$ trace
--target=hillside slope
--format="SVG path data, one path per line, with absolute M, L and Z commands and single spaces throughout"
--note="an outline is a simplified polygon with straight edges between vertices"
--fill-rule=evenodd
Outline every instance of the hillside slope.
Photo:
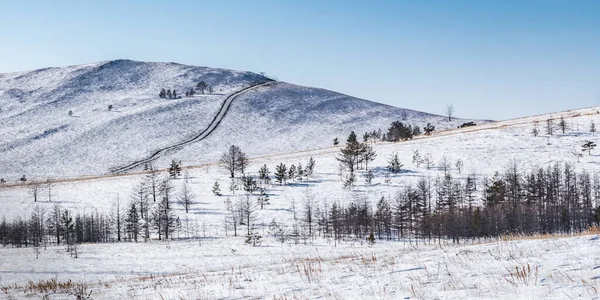
M 0 147 L 3 154 L 0 160 L 3 172 L 0 176 L 12 182 L 22 175 L 38 180 L 86 175 L 107 174 L 111 170 L 145 158 L 159 150 L 178 143 L 199 133 L 209 125 L 227 96 L 239 90 L 267 79 L 256 73 L 188 66 L 172 63 L 150 63 L 125 60 L 117 60 L 92 64 L 5 74 L 0 74 Z M 213 161 L 231 144 L 239 144 L 251 156 L 310 149 L 329 146 L 334 137 L 343 138 L 351 129 L 359 132 L 386 127 L 394 120 L 407 116 L 406 122 L 423 125 L 427 122 L 437 123 L 439 127 L 454 127 L 463 120 L 445 122 L 443 117 L 389 106 L 355 98 L 329 91 L 277 82 L 242 95 L 234 102 L 216 131 L 205 140 L 186 147 L 181 151 L 162 156 L 156 164 L 163 167 L 174 157 L 188 165 Z M 177 99 L 162 99 L 157 96 L 161 88 L 176 89 L 180 95 L 202 80 L 213 86 L 215 93 Z M 110 104 L 115 108 L 111 112 L 107 109 Z

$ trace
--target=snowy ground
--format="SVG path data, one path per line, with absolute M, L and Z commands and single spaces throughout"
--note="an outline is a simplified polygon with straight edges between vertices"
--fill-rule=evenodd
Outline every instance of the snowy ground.
M 382 196 L 391 197 L 404 185 L 422 176 L 439 176 L 442 172 L 435 167 L 430 170 L 412 163 L 413 150 L 417 149 L 423 154 L 431 153 L 436 164 L 444 157 L 453 162 L 460 158 L 464 163 L 462 175 L 453 167 L 451 171 L 457 178 L 473 172 L 481 178 L 502 170 L 509 162 L 516 160 L 523 171 L 557 162 L 571 162 L 578 170 L 599 171 L 597 152 L 578 158 L 571 153 L 580 151 L 584 140 L 596 140 L 596 136 L 588 130 L 591 122 L 600 123 L 600 116 L 594 108 L 546 116 L 515 120 L 463 129 L 457 134 L 446 132 L 401 143 L 378 143 L 374 145 L 379 157 L 370 164 L 376 175 L 373 186 L 366 185 L 359 173 L 359 184 L 352 190 L 343 189 L 335 156 L 339 147 L 253 158 L 250 170 L 253 175 L 265 163 L 272 171 L 278 163 L 305 165 L 311 155 L 316 161 L 316 175 L 309 181 L 297 181 L 285 186 L 272 185 L 268 189 L 272 204 L 257 212 L 258 229 L 267 238 L 261 247 L 244 246 L 242 237 L 226 237 L 224 220 L 227 213 L 225 199 L 235 200 L 237 196 L 227 190 L 229 180 L 226 171 L 213 163 L 186 169 L 189 185 L 198 198 L 190 213 L 185 214 L 182 207 L 176 206 L 176 212 L 200 240 L 163 242 L 80 245 L 78 259 L 72 258 L 60 246 L 41 250 L 38 260 L 33 249 L 0 248 L 0 286 L 18 285 L 0 296 L 7 298 L 41 294 L 19 288 L 32 281 L 53 279 L 85 283 L 87 291 L 92 291 L 94 298 L 163 298 L 167 299 L 260 297 L 282 299 L 327 297 L 333 299 L 364 298 L 436 298 L 443 299 L 466 298 L 552 298 L 598 298 L 600 259 L 597 255 L 598 239 L 594 236 L 503 241 L 474 245 L 410 245 L 405 242 L 378 242 L 374 247 L 346 242 L 336 246 L 320 238 L 306 245 L 279 244 L 270 237 L 266 225 L 274 219 L 281 224 L 293 224 L 293 206 L 298 207 L 307 194 L 313 195 L 319 206 L 329 205 L 335 201 L 345 203 L 357 197 L 365 197 L 373 204 Z M 117 197 L 127 203 L 135 185 L 142 180 L 143 174 L 58 183 L 52 186 L 52 202 L 48 201 L 44 189 L 40 194 L 40 202 L 34 203 L 28 187 L 7 187 L 0 191 L 0 200 L 3 204 L 0 218 L 27 217 L 36 205 L 50 209 L 55 203 L 78 212 L 108 212 Z M 384 180 L 388 157 L 397 151 L 404 165 L 402 173 L 392 176 L 389 185 Z M 569 128 L 564 134 L 557 128 L 553 137 L 543 133 L 546 118 L 565 116 Z M 220 181 L 224 195 L 219 197 L 210 193 L 214 181 Z M 533 120 L 540 120 L 540 136 L 532 137 Z M 185 180 L 181 178 L 174 181 L 177 191 Z M 50 297 L 64 298 L 65 294 L 56 293 Z
M 410 244 L 406 242 L 379 242 L 373 246 L 345 243 L 335 246 L 321 239 L 306 245 L 283 245 L 269 239 L 260 247 L 242 246 L 242 238 L 205 239 L 190 241 L 80 245 L 78 258 L 71 258 L 62 247 L 52 247 L 41 251 L 38 259 L 32 249 L 1 248 L 0 275 L 0 298 L 37 298 L 45 295 L 50 299 L 68 299 L 79 290 L 67 288 L 63 290 L 41 292 L 35 289 L 25 288 L 29 281 L 55 279 L 59 282 L 73 281 L 84 286 L 84 291 L 95 299 L 228 299 L 254 298 L 277 299 L 455 299 L 459 298 L 482 299 L 598 299 L 600 286 L 600 259 L 597 254 L 600 238 L 591 234 L 578 237 L 503 241 L 464 245 Z

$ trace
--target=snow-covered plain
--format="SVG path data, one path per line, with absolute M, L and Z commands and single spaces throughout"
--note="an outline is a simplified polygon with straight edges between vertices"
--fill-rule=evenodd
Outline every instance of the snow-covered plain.
M 38 260 L 33 249 L 0 248 L 0 286 L 18 285 L 8 289 L 2 297 L 19 297 L 39 293 L 18 287 L 33 281 L 53 279 L 83 283 L 96 298 L 163 298 L 167 299 L 264 297 L 280 299 L 309 298 L 415 298 L 419 299 L 490 298 L 552 298 L 598 298 L 600 260 L 597 255 L 598 239 L 592 235 L 564 238 L 547 237 L 527 240 L 499 241 L 473 245 L 413 245 L 407 241 L 379 242 L 371 247 L 359 242 L 344 242 L 335 246 L 332 241 L 319 238 L 304 245 L 280 244 L 270 235 L 267 224 L 274 220 L 289 227 L 293 222 L 293 205 L 301 212 L 300 204 L 307 194 L 313 195 L 319 206 L 348 202 L 359 197 L 374 203 L 382 196 L 390 198 L 402 187 L 422 176 L 438 177 L 443 172 L 435 167 L 430 170 L 412 163 L 413 150 L 417 149 L 423 154 L 431 153 L 436 164 L 444 157 L 453 162 L 460 158 L 465 164 L 461 175 L 452 167 L 453 175 L 460 178 L 472 173 L 481 178 L 502 170 L 512 161 L 517 161 L 522 172 L 557 162 L 571 162 L 577 170 L 600 171 L 597 153 L 577 158 L 572 152 L 580 152 L 583 141 L 596 139 L 595 134 L 589 132 L 590 123 L 600 123 L 597 107 L 543 116 L 493 123 L 459 130 L 440 132 L 430 137 L 420 137 L 408 142 L 373 144 L 378 156 L 370 165 L 377 175 L 372 186 L 366 185 L 362 179 L 363 170 L 359 171 L 359 184 L 352 190 L 343 189 L 336 158 L 338 147 L 254 157 L 249 171 L 252 175 L 265 163 L 272 172 L 278 163 L 305 165 L 310 156 L 316 160 L 316 175 L 309 180 L 293 182 L 286 186 L 271 185 L 268 189 L 272 204 L 257 212 L 258 231 L 266 237 L 260 248 L 244 245 L 244 237 L 231 237 L 231 230 L 225 231 L 226 199 L 234 201 L 241 191 L 234 195 L 227 190 L 229 179 L 226 171 L 213 163 L 187 167 L 188 182 L 198 201 L 187 215 L 181 206 L 175 206 L 177 214 L 197 239 L 168 242 L 151 241 L 147 243 L 89 244 L 79 246 L 79 258 L 71 258 L 62 246 L 41 250 Z M 28 188 L 23 186 L 8 187 L 0 191 L 0 201 L 4 204 L 0 216 L 8 218 L 25 217 L 38 205 L 50 209 L 55 203 L 78 212 L 108 212 L 116 199 L 128 201 L 136 184 L 143 180 L 143 174 L 56 183 L 52 189 L 52 202 L 47 201 L 42 191 L 40 201 L 34 203 Z M 402 174 L 392 175 L 389 185 L 383 180 L 388 158 L 394 152 L 398 153 L 404 165 Z M 564 117 L 570 127 L 564 134 L 557 129 L 551 137 L 544 133 L 545 119 Z M 210 193 L 214 181 L 220 182 L 224 195 L 219 197 Z M 531 132 L 535 120 L 539 122 L 540 136 L 534 137 Z M 174 179 L 177 191 L 186 179 Z M 525 276 L 517 275 L 516 267 L 526 269 Z M 51 297 L 66 296 L 58 292 Z M 216 154 L 226 150 L 215 148 Z
M 600 286 L 600 258 L 597 254 L 600 241 L 599 236 L 586 235 L 569 238 L 542 238 L 461 245 L 435 244 L 409 244 L 405 242 L 380 242 L 371 247 L 357 243 L 334 245 L 323 240 L 305 245 L 283 245 L 271 239 L 259 247 L 243 246 L 239 238 L 225 238 L 190 241 L 80 245 L 78 258 L 72 258 L 64 252 L 64 247 L 53 247 L 41 251 L 38 259 L 32 249 L 1 249 L 2 259 L 0 263 L 0 298 L 22 298 L 73 299 L 77 293 L 91 295 L 91 299 L 225 299 L 259 298 L 268 299 L 539 299 L 597 299 Z M 84 289 L 68 288 L 41 292 L 37 289 L 27 288 L 29 279 L 34 283 L 54 278 L 59 282 L 73 281 L 82 285 Z
M 253 90 L 236 100 L 216 131 L 209 138 L 161 158 L 156 164 L 163 169 L 173 157 L 183 162 L 185 177 L 173 180 L 177 194 L 186 180 L 198 200 L 187 215 L 181 206 L 173 205 L 184 227 L 176 236 L 195 238 L 134 243 L 86 244 L 78 246 L 78 258 L 72 258 L 62 246 L 43 249 L 0 247 L 0 298 L 28 298 L 71 299 L 76 293 L 91 293 L 93 299 L 191 299 L 250 298 L 289 299 L 322 298 L 333 299 L 402 299 L 509 298 L 590 299 L 599 298 L 600 259 L 597 254 L 598 237 L 594 235 L 561 238 L 547 237 L 502 241 L 480 241 L 475 244 L 415 244 L 408 241 L 377 242 L 373 247 L 359 241 L 337 243 L 320 237 L 298 244 L 276 242 L 267 226 L 273 220 L 289 228 L 294 222 L 293 206 L 300 215 L 302 199 L 312 196 L 319 207 L 366 198 L 372 205 L 383 196 L 390 200 L 401 188 L 423 176 L 437 177 L 443 173 L 436 166 L 429 170 L 412 162 L 413 151 L 431 155 L 436 165 L 445 157 L 452 165 L 460 158 L 464 164 L 461 174 L 452 166 L 451 173 L 458 179 L 474 173 L 479 179 L 502 171 L 510 163 L 516 161 L 522 173 L 557 162 L 571 162 L 577 170 L 600 171 L 597 151 L 577 157 L 585 140 L 597 140 L 589 130 L 590 123 L 600 124 L 599 108 L 590 108 L 449 130 L 399 143 L 376 142 L 373 146 L 378 155 L 370 165 L 376 176 L 371 186 L 363 181 L 364 170 L 358 170 L 358 185 L 351 190 L 343 189 L 336 156 L 340 148 L 329 146 L 335 136 L 343 143 L 351 129 L 361 135 L 365 130 L 384 129 L 394 120 L 400 120 L 405 110 L 410 124 L 434 123 L 438 129 L 453 128 L 467 120 L 445 121 L 444 117 L 395 108 L 323 90 L 278 83 Z M 3 156 L 0 160 L 9 184 L 0 189 L 0 219 L 27 218 L 37 206 L 49 210 L 56 204 L 75 213 L 108 213 L 117 198 L 126 204 L 146 174 L 77 179 L 78 175 L 105 175 L 108 169 L 143 157 L 161 147 L 176 143 L 206 126 L 227 95 L 260 79 L 260 75 L 171 64 L 116 61 L 96 64 L 0 75 L 0 101 L 7 104 L 0 113 Z M 232 229 L 225 230 L 226 200 L 234 202 L 244 191 L 230 192 L 228 173 L 214 162 L 232 144 L 238 145 L 251 157 L 250 174 L 254 176 L 264 163 L 273 172 L 278 163 L 305 165 L 311 156 L 316 160 L 315 175 L 307 180 L 267 186 L 272 204 L 256 212 L 257 229 L 265 238 L 259 247 L 244 245 L 244 236 L 232 237 Z M 161 87 L 183 89 L 200 79 L 215 85 L 219 94 L 172 100 L 159 99 L 154 95 Z M 12 184 L 24 172 L 31 179 L 68 178 L 53 184 L 50 191 L 44 185 L 35 203 L 29 186 Z M 80 286 L 42 292 L 30 284 L 54 279 Z M 397 151 L 404 171 L 385 180 L 387 161 Z M 545 120 L 552 118 L 555 124 L 564 116 L 569 128 L 564 134 L 556 127 L 552 136 L 545 134 Z M 214 196 L 210 190 L 215 181 L 220 182 L 223 196 Z M 536 120 L 541 134 L 535 138 L 531 132 Z M 217 74 L 214 83 L 207 79 L 210 74 Z M 112 103 L 116 111 L 105 110 Z M 65 114 L 73 109 L 74 118 Z

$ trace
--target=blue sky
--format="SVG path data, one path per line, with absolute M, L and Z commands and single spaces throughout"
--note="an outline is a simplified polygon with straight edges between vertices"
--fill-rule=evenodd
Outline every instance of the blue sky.
M 170 61 L 188 64 L 263 72 L 287 82 L 324 88 L 391 105 L 442 114 L 446 104 L 453 104 L 458 117 L 504 119 L 589 106 L 600 105 L 600 1 L 493 1 L 489 0 L 465 1 L 202 1 L 30 1 L 0 0 L 0 38 L 0 73 L 124 58 L 145 61 Z

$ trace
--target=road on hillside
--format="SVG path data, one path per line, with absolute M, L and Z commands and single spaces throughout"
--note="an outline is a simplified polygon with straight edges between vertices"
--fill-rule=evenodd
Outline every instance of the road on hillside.
M 263 81 L 244 88 L 228 96 L 224 101 L 219 110 L 209 125 L 202 131 L 193 137 L 178 143 L 158 150 L 146 158 L 142 159 L 121 167 L 111 169 L 112 174 L 116 174 L 123 173 L 127 171 L 155 160 L 167 152 L 179 150 L 185 146 L 202 140 L 209 136 L 219 125 L 227 113 L 231 104 L 236 98 L 250 90 L 255 89 L 269 84 L 275 81 L 268 80 L 270 81 Z

